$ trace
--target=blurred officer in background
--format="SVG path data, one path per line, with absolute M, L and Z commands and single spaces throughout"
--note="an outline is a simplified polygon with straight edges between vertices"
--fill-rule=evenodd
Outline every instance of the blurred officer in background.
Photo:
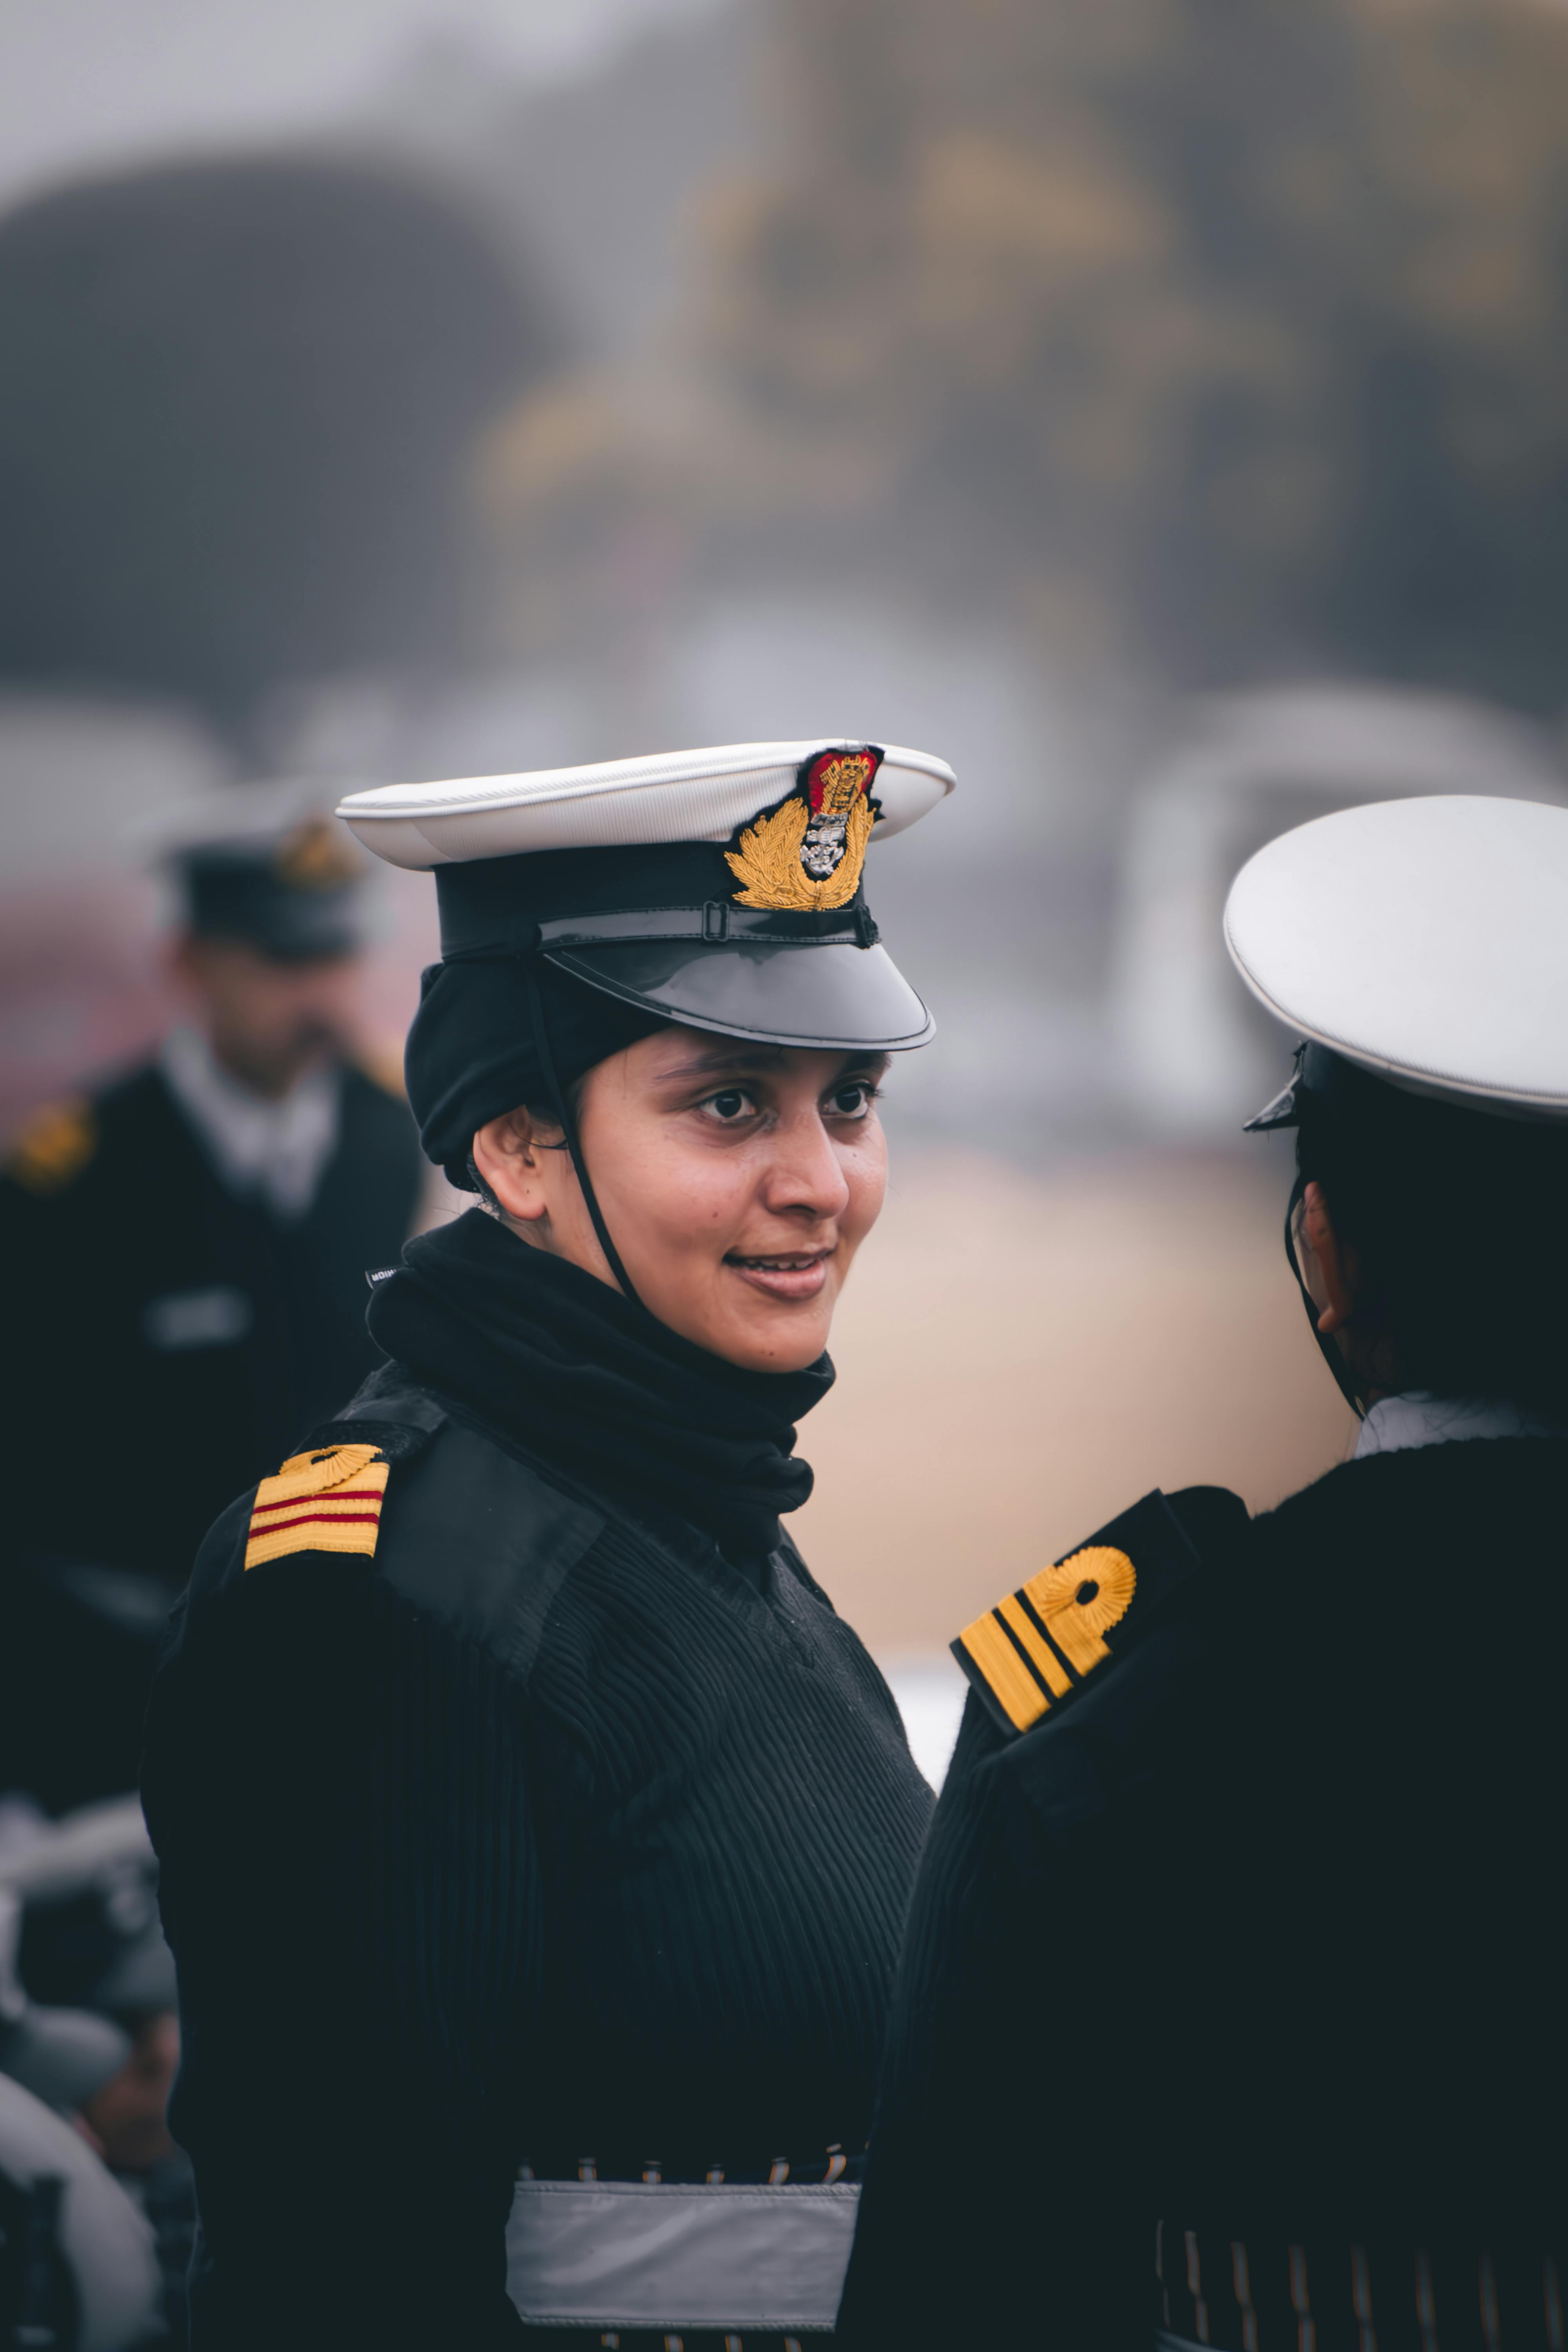
M 1375 805 L 1330 816 L 1268 845 L 1237 878 L 1226 912 L 1228 946 L 1252 990 L 1305 1044 L 1293 1083 L 1251 1126 L 1295 1129 L 1298 1171 L 1286 1235 L 1314 1332 L 1363 1423 L 1354 1458 L 1257 1521 L 1221 1489 L 1150 1495 L 968 1628 L 954 1647 L 973 1688 L 912 1906 L 840 2336 L 853 2347 L 1059 2346 L 1073 2352 L 1353 2347 L 1370 2352 L 1559 2352 L 1568 2274 L 1568 2016 L 1561 1974 L 1561 1857 L 1568 1827 L 1568 1581 L 1563 1537 L 1568 1428 L 1568 811 L 1459 796 Z
M 233 1491 L 270 1465 L 377 1360 L 364 1328 L 365 1268 L 395 1258 L 413 1222 L 420 1181 L 416 1138 L 405 1108 L 349 1058 L 363 890 L 354 852 L 308 787 L 233 789 L 177 821 L 162 845 L 184 904 L 171 961 L 185 1011 L 153 1062 L 99 1094 L 49 1106 L 30 1121 L 0 1182 L 0 1244 L 7 1268 L 10 1349 L 18 1386 L 7 1423 L 11 1509 L 0 1576 L 0 1789 L 24 1788 L 52 1811 L 135 1786 L 143 1702 L 158 1633 L 207 1524 Z

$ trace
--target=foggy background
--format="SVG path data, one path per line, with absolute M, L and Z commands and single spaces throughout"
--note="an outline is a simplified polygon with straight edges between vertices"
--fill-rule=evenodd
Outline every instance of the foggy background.
M 1562 796 L 1568 515 L 1568 11 L 1553 0 L 0 0 L 0 1124 L 137 1055 L 159 1033 L 158 900 L 133 845 L 147 812 L 222 778 L 305 772 L 356 783 L 508 771 L 711 741 L 844 733 L 942 753 L 961 790 L 926 825 L 870 853 L 868 893 L 895 955 L 937 1012 L 940 1036 L 889 1087 L 896 1190 L 835 1335 L 840 1385 L 801 1437 L 820 1481 L 799 1530 L 817 1574 L 887 1657 L 925 1659 L 977 1611 L 1151 1486 L 1220 1479 L 1264 1505 L 1336 1459 L 1349 1433 L 1279 1254 L 1285 1157 L 1237 1135 L 1289 1061 L 1225 964 L 1217 917 L 1229 875 L 1270 834 L 1349 801 L 1415 789 Z M 365 1008 L 366 1053 L 395 1052 L 436 936 L 429 883 L 393 875 Z

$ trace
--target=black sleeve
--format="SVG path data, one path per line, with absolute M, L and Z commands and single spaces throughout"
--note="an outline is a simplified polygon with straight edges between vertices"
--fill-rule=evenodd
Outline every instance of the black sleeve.
M 1198 1631 L 1183 1622 L 1152 1632 L 1102 1685 L 1021 1739 L 1005 1734 L 973 1692 L 921 1868 L 908 1924 L 839 2336 L 852 2352 L 948 2352 L 948 2347 L 1037 2346 L 1050 2352 L 1132 2352 L 1153 2342 L 1159 2324 L 1152 2217 L 1160 2211 L 1151 2117 L 1160 2099 L 1160 1937 L 1169 1873 L 1181 1867 L 1182 1774 L 1169 1769 Z
M 161 1863 L 164 1922 L 179 1964 L 184 2052 L 171 2122 L 195 2160 L 202 2228 L 192 2280 L 193 2352 L 309 2352 L 362 2345 L 390 2352 L 510 2345 L 521 2330 L 504 2292 L 504 2230 L 518 2152 L 507 2137 L 520 2111 L 538 1970 L 539 1896 L 523 1769 L 523 1696 L 490 1657 L 416 1612 L 359 1557 L 303 1552 L 237 1572 L 249 1497 L 216 1527 L 169 1632 L 150 1713 L 142 1794 Z

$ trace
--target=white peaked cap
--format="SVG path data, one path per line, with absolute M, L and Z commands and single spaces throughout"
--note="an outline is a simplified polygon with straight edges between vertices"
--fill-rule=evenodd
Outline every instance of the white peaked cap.
M 1568 1117 L 1568 809 L 1546 803 L 1447 795 L 1360 805 L 1313 821 L 1269 843 L 1245 866 L 1231 887 L 1224 915 L 1226 942 L 1242 977 L 1262 1003 L 1293 1032 L 1409 1090 L 1521 1117 Z
M 805 740 L 745 743 L 500 776 L 376 787 L 347 795 L 336 811 L 365 846 L 392 865 L 414 870 L 531 852 L 691 842 L 722 843 L 794 790 L 803 762 L 822 750 L 858 749 L 846 738 L 820 737 Z M 933 754 L 887 746 L 873 788 L 882 814 L 871 837 L 874 844 L 924 817 L 955 785 L 952 769 Z

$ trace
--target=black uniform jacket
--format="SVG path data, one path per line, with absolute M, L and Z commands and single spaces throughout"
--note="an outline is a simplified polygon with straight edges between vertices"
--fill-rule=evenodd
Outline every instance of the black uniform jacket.
M 388 1364 L 357 1399 L 342 1432 L 369 1431 L 393 1457 L 373 1557 L 309 1550 L 245 1567 L 249 1496 L 214 1528 L 171 1628 L 152 1704 L 142 1793 L 162 1864 L 164 1925 L 180 1963 L 184 2053 L 172 2124 L 195 2159 L 204 2235 L 192 2290 L 195 2352 L 326 2347 L 479 2348 L 524 2333 L 504 2293 L 504 2228 L 518 2166 L 569 2179 L 590 2158 L 602 2178 L 766 2178 L 773 2158 L 814 2179 L 866 2141 L 902 1917 L 931 1801 L 880 1675 L 786 1543 L 750 1576 L 673 1513 L 637 1511 L 574 1482 Z
M 1568 2015 L 1563 1934 L 1568 1804 L 1568 1454 L 1553 1440 L 1457 1443 L 1349 1463 L 1249 1527 L 1236 1498 L 1205 1489 L 1171 1498 L 1203 1562 L 1120 1654 L 1023 1737 L 1005 1733 L 973 1695 L 916 1891 L 839 2336 L 856 2347 L 1062 2347 L 1062 2352 L 1149 2352 L 1159 2328 L 1232 2352 L 1537 2352 L 1563 2342 L 1560 2292 L 1568 2283 Z
M 406 1108 L 353 1068 L 343 1071 L 339 1141 L 306 1216 L 287 1224 L 226 1189 L 156 1069 L 148 1068 L 69 1114 L 79 1122 L 75 1173 L 43 1185 L 25 1158 L 0 1180 L 0 1251 L 6 1267 L 8 1349 L 16 1383 L 6 1416 L 8 1512 L 0 1572 L 0 1788 L 26 1787 L 53 1810 L 133 1787 L 147 1684 L 161 1623 L 213 1518 L 239 1488 L 271 1468 L 378 1360 L 364 1327 L 365 1270 L 395 1259 L 413 1220 L 420 1178 L 416 1140 Z

